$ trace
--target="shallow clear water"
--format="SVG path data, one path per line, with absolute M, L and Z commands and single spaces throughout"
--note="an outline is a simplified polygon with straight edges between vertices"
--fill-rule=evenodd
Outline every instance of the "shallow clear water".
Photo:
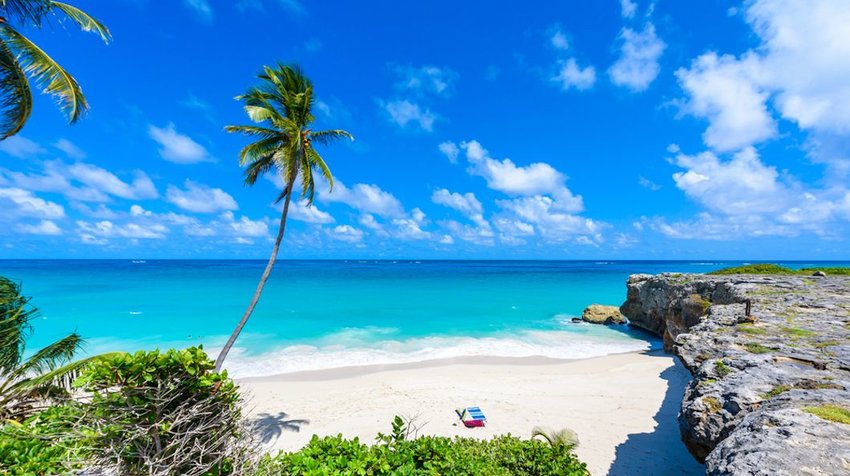
M 596 303 L 619 305 L 625 298 L 625 281 L 630 273 L 703 272 L 740 263 L 690 262 L 463 261 L 280 261 L 227 366 L 239 375 L 257 375 L 350 365 L 404 362 L 472 355 L 577 358 L 649 348 L 659 343 L 647 335 L 619 326 L 609 327 L 570 323 L 570 317 L 578 316 L 586 305 Z M 33 296 L 32 303 L 42 311 L 29 344 L 31 351 L 75 330 L 87 340 L 87 353 L 202 344 L 214 355 L 243 312 L 265 264 L 261 261 L 91 260 L 0 260 L 0 274 L 22 282 L 25 294 Z M 798 268 L 809 263 L 791 263 Z

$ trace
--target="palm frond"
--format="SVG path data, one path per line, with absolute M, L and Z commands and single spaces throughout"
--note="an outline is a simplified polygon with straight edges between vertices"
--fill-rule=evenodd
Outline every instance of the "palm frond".
M 575 432 L 567 428 L 562 429 L 557 431 L 553 430 L 547 430 L 540 427 L 533 427 L 531 438 L 541 437 L 553 447 L 563 449 L 567 451 L 571 451 L 579 445 L 578 437 Z
M 313 132 L 310 135 L 311 140 L 321 144 L 326 145 L 338 140 L 345 139 L 354 140 L 354 136 L 345 130 L 337 129 L 333 129 L 331 130 L 325 130 Z
M 112 38 L 111 34 L 107 27 L 99 21 L 81 10 L 75 7 L 62 2 L 50 1 L 51 6 L 59 9 L 67 16 L 80 26 L 83 31 L 92 32 L 98 34 L 105 43 L 109 43 Z
M 14 54 L 4 43 L 0 40 L 0 140 L 5 139 L 19 132 L 26 122 L 32 112 L 32 96 L 26 75 Z
M 25 348 L 25 342 L 29 329 L 29 322 L 38 311 L 29 308 L 24 304 L 15 309 L 4 309 L 0 315 L 0 374 L 4 374 L 12 372 L 20 365 Z
M 4 12 L 6 17 L 10 17 L 19 23 L 28 24 L 39 27 L 43 19 L 49 12 L 52 7 L 52 0 L 0 0 L 0 7 Z
M 273 154 L 276 150 L 285 145 L 285 141 L 282 141 L 279 136 L 272 136 L 250 143 L 241 149 L 240 154 L 240 165 L 244 165 L 248 163 L 252 163 L 260 158 Z
M 334 179 L 332 174 L 329 168 L 321 156 L 316 150 L 311 147 L 309 151 L 309 158 L 311 165 L 319 170 L 321 174 L 329 184 L 329 192 L 332 192 L 334 184 Z M 311 199 L 308 204 L 312 203 Z
M 6 24 L 0 24 L 0 39 L 8 45 L 10 49 L 16 52 L 24 71 L 49 94 L 53 95 L 58 100 L 60 107 L 69 119 L 70 124 L 76 122 L 88 108 L 86 100 L 79 85 L 71 75 L 41 49 L 25 37 Z
M 258 158 L 252 162 L 250 164 L 245 170 L 244 174 L 245 176 L 244 180 L 245 184 L 250 186 L 254 185 L 259 177 L 264 174 L 273 169 L 276 165 L 273 158 L 273 154 L 269 154 L 265 156 Z
M 302 190 L 301 195 L 301 199 L 306 199 L 308 204 L 312 204 L 314 193 L 314 179 L 310 162 L 306 158 L 300 161 L 300 170 Z
M 43 374 L 54 370 L 71 359 L 82 343 L 81 337 L 77 333 L 73 333 L 45 347 L 37 352 L 11 373 L 12 377 L 24 377 L 31 373 Z

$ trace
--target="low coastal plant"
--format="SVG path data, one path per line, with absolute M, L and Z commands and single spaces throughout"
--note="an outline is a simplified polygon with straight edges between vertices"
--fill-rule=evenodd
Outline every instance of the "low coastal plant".
M 710 272 L 707 274 L 720 275 L 751 274 L 793 275 L 800 275 L 809 276 L 819 271 L 829 275 L 850 275 L 850 267 L 801 268 L 797 270 L 770 263 L 760 263 L 726 268 Z
M 715 362 L 714 369 L 720 378 L 727 376 L 731 372 L 731 368 L 727 364 L 721 360 Z
M 334 474 L 357 475 L 424 474 L 541 475 L 589 476 L 585 465 L 576 458 L 568 444 L 559 444 L 556 437 L 552 443 L 535 439 L 525 440 L 509 435 L 495 437 L 489 440 L 478 440 L 473 438 L 424 436 L 412 439 L 407 439 L 405 427 L 397 417 L 391 435 L 379 435 L 375 445 L 367 445 L 356 439 L 345 439 L 340 435 L 321 438 L 314 436 L 306 446 L 297 452 L 281 453 L 276 456 L 266 456 L 259 465 L 258 476 L 318 474 Z
M 764 354 L 773 352 L 777 350 L 777 348 L 771 347 L 766 346 L 759 343 L 753 342 L 749 342 L 743 345 L 747 351 L 751 353 L 760 354 Z
M 787 326 L 789 327 L 781 327 L 782 332 L 794 338 L 809 337 L 817 335 L 815 332 L 805 329 L 793 327 Z
M 767 332 L 764 328 L 758 327 L 752 324 L 748 323 L 744 323 L 737 325 L 737 330 L 740 332 L 753 335 L 763 335 L 767 333 Z
M 841 406 L 830 404 L 823 404 L 825 405 L 813 406 L 803 408 L 803 411 L 812 414 L 829 421 L 850 425 L 850 409 Z
M 764 400 L 772 398 L 790 390 L 794 387 L 793 386 L 782 384 L 775 386 L 767 392 L 760 395 Z

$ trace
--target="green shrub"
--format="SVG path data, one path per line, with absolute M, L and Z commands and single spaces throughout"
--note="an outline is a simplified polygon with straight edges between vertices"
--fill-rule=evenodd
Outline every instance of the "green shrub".
M 79 449 L 76 444 L 76 439 L 67 437 L 72 430 L 72 423 L 77 416 L 70 406 L 56 406 L 31 417 L 22 423 L 8 421 L 4 426 L 0 426 L 0 475 L 43 475 L 68 474 L 82 467 L 79 453 Z
M 757 354 L 764 354 L 773 352 L 777 350 L 776 348 L 772 347 L 765 346 L 759 343 L 753 342 L 749 342 L 744 345 L 745 349 L 749 352 Z
M 764 399 L 769 399 L 779 395 L 792 389 L 793 387 L 783 384 L 781 384 L 774 387 L 769 391 L 760 395 Z
M 820 270 L 828 275 L 850 275 L 850 267 L 832 267 L 810 268 L 804 268 L 797 270 L 769 263 L 758 263 L 734 267 L 725 268 L 710 272 L 707 274 L 722 275 L 747 274 L 763 274 L 786 275 L 800 275 L 809 276 Z
M 730 367 L 726 363 L 721 360 L 716 361 L 714 366 L 715 370 L 719 377 L 724 377 L 728 375 L 731 371 Z
M 846 424 L 850 424 L 850 409 L 841 406 L 830 404 L 816 406 L 803 408 L 803 411 L 817 416 L 828 421 Z
M 452 438 L 430 436 L 408 439 L 401 420 L 397 416 L 392 435 L 379 435 L 375 445 L 369 446 L 362 443 L 356 438 L 351 440 L 345 439 L 340 435 L 321 438 L 314 436 L 307 446 L 296 452 L 279 454 L 275 457 L 267 456 L 261 461 L 257 476 L 314 475 L 393 475 L 397 474 L 418 475 L 453 475 L 458 474 L 479 475 L 547 475 L 584 476 L 589 474 L 585 465 L 576 458 L 567 445 L 555 445 L 539 440 L 523 440 L 509 435 L 499 436 L 489 440 L 456 437 Z
M 181 350 L 155 351 L 115 355 L 88 365 L 74 385 L 91 395 L 90 403 L 82 406 L 84 413 L 82 419 L 85 431 L 91 435 L 91 458 L 101 464 L 114 467 L 122 474 L 145 474 L 154 469 L 160 474 L 226 474 L 237 453 L 241 419 L 237 388 L 225 373 L 213 373 L 214 365 L 200 347 Z

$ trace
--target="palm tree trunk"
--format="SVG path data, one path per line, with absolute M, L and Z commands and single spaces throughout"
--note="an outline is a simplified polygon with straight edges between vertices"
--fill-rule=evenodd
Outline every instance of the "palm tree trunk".
M 253 312 L 260 298 L 261 294 L 274 266 L 285 230 L 287 215 L 293 188 L 293 180 L 287 186 L 287 191 L 278 232 L 271 256 L 261 277 L 251 301 L 243 316 L 219 354 L 216 360 L 214 370 L 217 372 L 221 370 L 224 360 Z

